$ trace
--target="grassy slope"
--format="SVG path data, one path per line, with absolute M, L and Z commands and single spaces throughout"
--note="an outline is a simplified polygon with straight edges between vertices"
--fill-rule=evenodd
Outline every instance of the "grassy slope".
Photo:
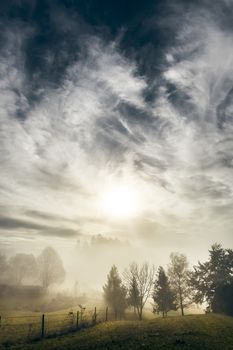
M 203 350 L 207 349 L 212 350 L 233 350 L 233 318 L 216 315 L 200 315 L 198 316 L 170 317 L 163 319 L 159 318 L 151 321 L 136 322 L 130 321 L 120 321 L 104 324 L 100 324 L 95 327 L 80 331 L 69 335 L 37 342 L 29 345 L 16 346 L 11 348 L 16 350 L 27 350 L 31 349 L 36 350 L 61 350 L 65 349 L 74 350 L 89 350 L 93 349 L 97 350 L 120 349 L 131 350 L 142 349 L 146 349 L 150 350 L 155 349 L 159 350 L 182 349 Z

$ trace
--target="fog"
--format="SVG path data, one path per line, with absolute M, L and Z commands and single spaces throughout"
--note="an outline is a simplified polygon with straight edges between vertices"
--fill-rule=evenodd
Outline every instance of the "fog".
M 82 7 L 82 1 L 22 1 L 7 2 L 0 14 L 0 222 L 0 253 L 5 256 L 8 266 L 1 277 L 1 284 L 14 286 L 17 280 L 19 295 L 22 285 L 43 287 L 48 294 L 63 293 L 71 296 L 76 289 L 79 297 L 97 295 L 101 299 L 104 283 L 113 264 L 117 265 L 120 275 L 133 260 L 140 264 L 146 261 L 157 268 L 161 265 L 166 269 L 171 251 L 186 254 L 190 266 L 206 260 L 211 245 L 218 242 L 228 249 L 233 246 L 232 232 L 233 220 L 232 132 L 233 128 L 233 48 L 232 1 L 208 1 L 196 2 L 177 0 L 173 2 L 165 1 L 140 2 L 140 6 L 132 6 L 126 10 L 122 1 L 116 8 L 111 1 L 104 2 L 103 8 L 94 0 Z M 50 282 L 44 277 L 39 263 L 41 254 L 48 246 L 54 249 L 65 272 L 63 278 Z M 13 258 L 18 254 L 34 254 L 30 261 L 36 262 L 35 274 L 20 281 L 19 276 L 12 277 Z M 10 290 L 3 288 L 6 295 Z

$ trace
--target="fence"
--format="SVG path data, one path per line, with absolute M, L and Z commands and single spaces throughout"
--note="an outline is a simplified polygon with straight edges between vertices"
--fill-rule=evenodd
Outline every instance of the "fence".
M 65 313 L 56 313 L 38 314 L 27 316 L 0 316 L 0 344 L 10 345 L 21 342 L 28 342 L 42 338 L 55 336 L 76 331 L 81 328 L 90 326 L 102 322 L 114 319 L 113 315 L 108 311 L 108 307 L 104 308 L 85 308 L 83 307 L 78 310 Z

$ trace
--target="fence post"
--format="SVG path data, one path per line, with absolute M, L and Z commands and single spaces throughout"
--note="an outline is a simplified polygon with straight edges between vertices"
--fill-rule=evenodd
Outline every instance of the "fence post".
M 79 311 L 77 311 L 76 322 L 76 327 L 78 330 L 79 324 Z
M 80 320 L 80 324 L 82 324 L 83 316 L 83 309 L 81 307 Z
M 107 305 L 106 310 L 105 320 L 107 323 L 108 319 L 108 307 Z
M 46 315 L 42 314 L 42 318 L 41 329 L 41 337 L 44 338 L 45 332 L 45 316 Z
M 0 314 L 0 329 L 2 324 L 2 318 Z
M 96 324 L 97 319 L 97 315 L 96 308 L 95 306 L 94 313 L 93 323 Z

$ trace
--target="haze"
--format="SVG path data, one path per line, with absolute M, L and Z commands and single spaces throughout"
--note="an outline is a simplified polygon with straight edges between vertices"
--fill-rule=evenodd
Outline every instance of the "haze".
M 228 248 L 233 248 L 232 228 L 233 224 L 233 176 L 232 167 L 233 141 L 232 137 L 233 125 L 233 54 L 232 1 L 206 1 L 180 1 L 134 2 L 132 8 L 121 1 L 116 5 L 104 0 L 97 9 L 94 1 L 79 2 L 65 1 L 44 2 L 36 1 L 13 1 L 11 5 L 3 1 L 1 5 L 0 96 L 0 234 L 1 252 L 10 256 L 18 252 L 39 254 L 44 247 L 53 246 L 61 255 L 66 271 L 66 287 L 71 287 L 76 279 L 81 288 L 101 288 L 113 262 L 122 270 L 129 262 L 146 260 L 156 265 L 167 265 L 170 252 L 176 251 L 187 254 L 192 264 L 207 257 L 211 244 L 217 242 Z

